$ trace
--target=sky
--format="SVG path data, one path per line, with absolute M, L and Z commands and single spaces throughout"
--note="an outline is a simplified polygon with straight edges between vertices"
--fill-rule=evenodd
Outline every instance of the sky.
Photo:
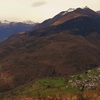
M 99 10 L 100 10 L 100 0 L 0 0 L 0 20 L 18 21 L 22 21 L 31 20 L 35 22 L 41 22 L 49 18 L 51 18 L 62 11 L 65 11 L 70 8 L 75 8 L 88 6 L 90 8 L 96 11 Z

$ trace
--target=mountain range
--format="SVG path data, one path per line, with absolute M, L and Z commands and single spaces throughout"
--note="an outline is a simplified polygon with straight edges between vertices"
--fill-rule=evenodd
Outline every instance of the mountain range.
M 22 85 L 24 85 L 41 78 L 50 77 L 68 77 L 66 76 L 77 74 L 96 67 L 100 66 L 100 15 L 96 12 L 87 7 L 85 8 L 79 8 L 61 12 L 57 15 L 50 19 L 44 21 L 44 22 L 37 25 L 32 29 L 29 31 L 21 33 L 19 33 L 10 37 L 6 40 L 0 43 L 0 71 L 1 75 L 0 80 L 0 92 L 4 92 L 9 90 L 13 90 L 15 87 L 17 88 Z M 20 24 L 17 25 L 20 26 Z
M 0 23 L 0 41 L 2 41 L 6 39 L 12 35 L 17 34 L 17 33 L 27 31 L 31 29 L 36 25 L 39 23 L 35 23 L 29 20 L 30 21 L 18 22 L 10 22 L 6 20 L 1 20 Z

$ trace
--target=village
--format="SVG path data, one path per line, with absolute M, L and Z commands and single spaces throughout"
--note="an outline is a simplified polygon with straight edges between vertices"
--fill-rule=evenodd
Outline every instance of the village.
M 71 79 L 67 82 L 71 85 L 65 87 L 68 88 L 70 86 L 72 88 L 77 88 L 81 90 L 82 91 L 87 90 L 94 89 L 100 85 L 100 67 L 99 67 L 94 70 L 89 70 L 86 72 L 80 75 L 78 75 L 75 77 L 76 76 L 71 76 Z

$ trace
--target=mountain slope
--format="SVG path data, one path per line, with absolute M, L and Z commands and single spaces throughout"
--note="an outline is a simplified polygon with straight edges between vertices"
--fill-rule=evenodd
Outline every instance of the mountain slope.
M 22 36 L 14 43 L 11 40 L 11 43 L 6 46 L 2 49 L 0 49 L 0 55 L 1 59 L 0 63 L 1 67 L 1 71 L 7 80 L 7 83 L 8 84 L 4 84 L 6 82 L 4 81 L 0 81 L 0 82 L 4 82 L 3 83 L 0 88 L 1 91 L 7 90 L 7 88 L 9 89 L 11 89 L 15 87 L 35 79 L 43 77 L 66 76 L 81 72 L 82 72 L 85 70 L 93 68 L 97 66 L 100 66 L 100 44 L 97 45 L 97 42 L 95 46 L 95 44 L 93 40 L 92 39 L 93 42 L 91 42 L 86 38 L 79 36 L 70 35 L 66 33 L 57 33 L 55 36 L 55 34 L 43 37 L 30 37 L 30 40 L 28 37 L 28 40 Z M 7 85 L 7 87 L 6 89 L 5 87 Z M 3 84 L 4 86 L 4 88 L 3 89 Z M 10 42 L 8 41 L 7 41 L 8 43 Z
M 31 98 L 35 98 L 36 94 L 37 95 L 37 99 L 39 98 L 39 99 L 40 100 L 40 99 L 41 98 L 42 100 L 45 95 L 47 99 L 48 97 L 49 99 L 48 95 L 52 97 L 58 95 L 56 96 L 60 95 L 64 95 L 65 93 L 66 99 L 68 99 L 68 95 L 66 94 L 71 94 L 69 95 L 75 94 L 79 96 L 78 94 L 88 91 L 91 95 L 94 95 L 90 93 L 92 92 L 91 91 L 93 90 L 98 93 L 94 93 L 97 95 L 95 95 L 95 99 L 97 100 L 99 99 L 99 89 L 96 88 L 99 88 L 100 82 L 99 83 L 100 78 L 99 75 L 100 71 L 100 67 L 98 68 L 97 68 L 90 70 L 83 72 L 85 73 L 78 74 L 64 78 L 60 77 L 52 78 L 46 78 L 35 81 L 37 82 L 32 82 L 29 84 L 28 84 L 24 87 L 20 89 L 20 88 L 16 90 L 13 91 L 13 95 L 14 94 L 18 95 L 14 97 L 22 96 L 22 95 L 26 97 L 27 96 Z M 88 100 L 90 100 L 94 97 L 93 96 L 87 95 Z M 84 99 L 86 99 L 86 96 L 83 96 Z M 9 98 L 11 97 L 9 96 L 5 96 Z M 38 97 L 42 95 L 42 97 L 40 97 L 40 98 Z M 82 99 L 81 95 L 80 98 L 81 99 Z M 78 100 L 78 96 L 77 99 L 74 100 Z M 60 97 L 61 99 L 62 100 L 62 97 Z M 53 97 L 52 99 L 54 100 Z M 97 97 L 98 99 L 96 99 Z M 70 100 L 72 100 L 71 98 Z
M 0 44 L 0 73 L 3 78 L 1 76 L 0 79 L 3 81 L 0 81 L 0 90 L 1 92 L 6 91 L 10 89 L 12 89 L 16 87 L 35 80 L 39 78 L 50 77 L 59 77 L 63 76 L 63 77 L 71 75 L 78 73 L 80 73 L 89 69 L 96 68 L 94 67 L 100 66 L 100 29 L 98 21 L 97 23 L 98 18 L 99 17 L 95 17 L 96 21 L 93 17 L 84 16 L 84 15 L 79 17 L 71 19 L 55 26 L 56 25 L 50 26 L 50 25 L 43 28 L 37 29 L 37 28 L 33 30 L 27 32 L 23 34 L 16 34 Z

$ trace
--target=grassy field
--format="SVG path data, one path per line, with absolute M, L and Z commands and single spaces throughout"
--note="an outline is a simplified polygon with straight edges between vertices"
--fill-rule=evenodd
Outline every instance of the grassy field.
M 66 77 L 62 78 L 64 77 L 49 78 L 49 77 L 47 78 L 38 80 L 34 83 L 33 83 L 28 87 L 26 87 L 22 89 L 14 91 L 14 94 L 19 95 L 31 95 L 29 96 L 38 95 L 51 95 L 60 94 L 64 94 L 68 93 L 66 94 L 78 93 L 82 91 L 80 88 L 81 87 L 80 85 L 74 86 L 73 85 L 76 81 L 80 81 L 81 85 L 84 80 L 88 80 L 90 75 L 92 78 L 92 76 L 97 77 L 100 73 L 100 71 L 97 70 L 97 67 L 96 69 L 90 70 L 81 74 L 73 75 L 75 76 L 71 76 L 64 78 Z M 100 84 L 100 83 L 95 83 L 99 85 L 96 86 L 99 86 Z M 93 88 L 88 89 L 91 90 L 95 89 L 96 88 L 91 89 Z M 85 89 L 84 90 L 85 92 Z

